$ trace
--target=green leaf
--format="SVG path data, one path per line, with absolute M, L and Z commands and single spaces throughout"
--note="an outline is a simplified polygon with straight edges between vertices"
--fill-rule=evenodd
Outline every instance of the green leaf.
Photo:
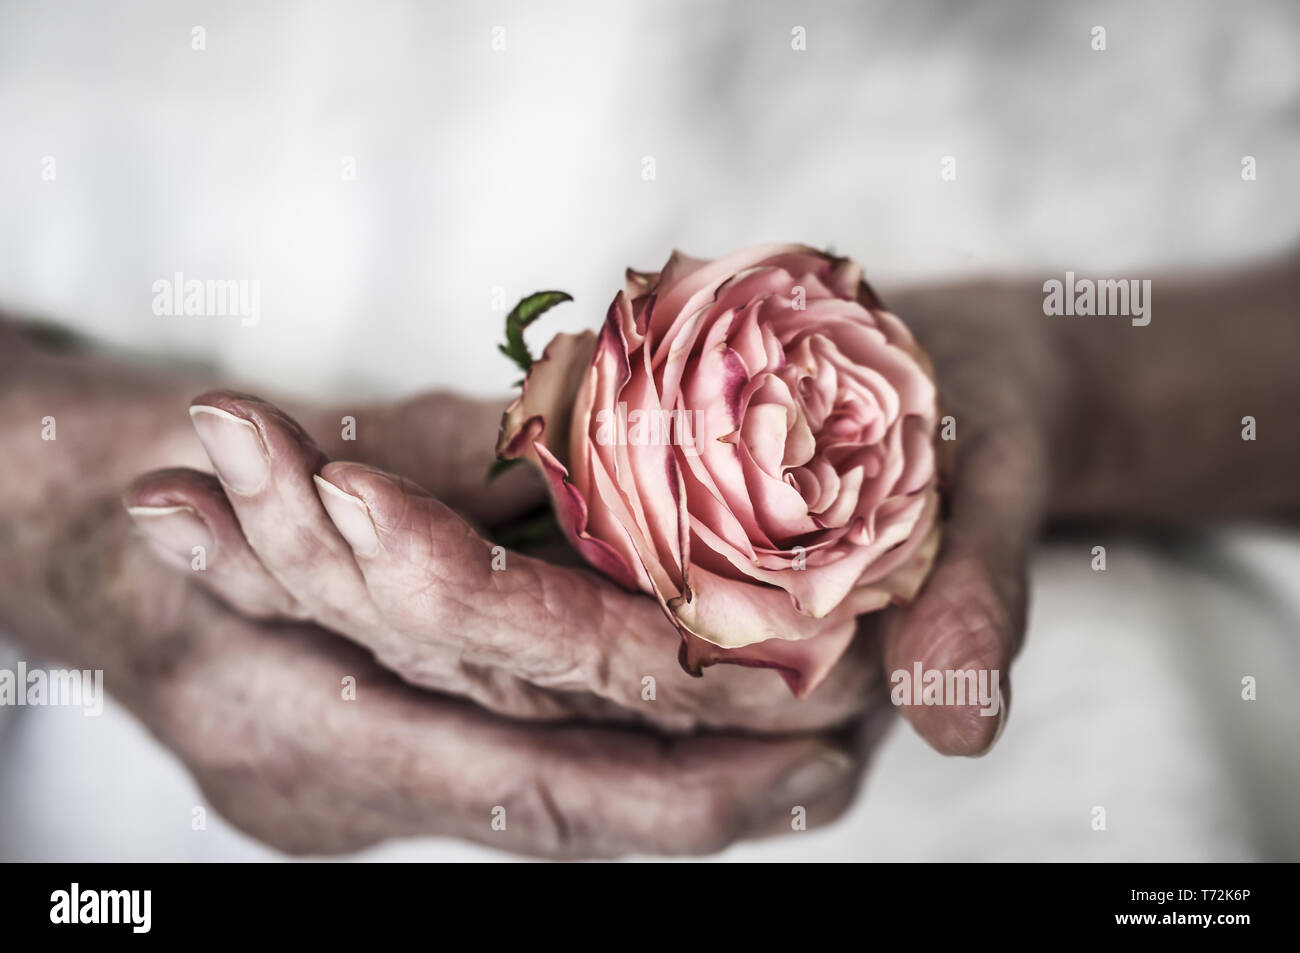
M 505 330 L 506 342 L 499 346 L 499 351 L 511 360 L 526 373 L 531 367 L 533 359 L 524 340 L 523 331 L 549 309 L 560 303 L 573 300 L 569 294 L 559 291 L 540 291 L 527 296 L 518 303 L 507 316 Z

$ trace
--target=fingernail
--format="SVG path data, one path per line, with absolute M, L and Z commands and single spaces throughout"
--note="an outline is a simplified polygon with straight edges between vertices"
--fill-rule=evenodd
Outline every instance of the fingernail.
M 345 492 L 318 475 L 313 476 L 323 505 L 337 529 L 357 554 L 368 557 L 376 554 L 379 549 L 379 540 L 368 508 L 362 500 Z
M 774 815 L 789 816 L 792 809 L 797 806 L 805 807 L 820 800 L 851 777 L 856 768 L 853 759 L 838 749 L 824 748 L 813 757 L 797 766 L 775 784 L 768 799 L 768 803 Z
M 138 506 L 128 507 L 128 512 L 162 559 L 181 568 L 191 568 L 195 547 L 202 547 L 206 560 L 211 558 L 215 549 L 215 540 L 207 526 L 190 507 L 178 505 L 174 506 Z
M 235 492 L 246 495 L 256 492 L 264 485 L 269 474 L 269 458 L 256 428 L 252 423 L 221 409 L 205 405 L 193 405 L 189 409 L 197 434 L 223 482 Z

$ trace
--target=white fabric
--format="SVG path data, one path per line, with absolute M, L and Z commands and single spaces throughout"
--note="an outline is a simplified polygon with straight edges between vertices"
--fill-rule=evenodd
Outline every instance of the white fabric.
M 705 257 L 763 240 L 806 240 L 858 258 L 882 294 L 904 281 L 979 272 L 1147 277 L 1169 266 L 1240 262 L 1283 249 L 1300 233 L 1293 169 L 1300 167 L 1300 9 L 1293 5 L 1172 3 L 1075 5 L 636 3 L 446 5 L 299 3 L 233 7 L 163 1 L 141 4 L 9 3 L 0 7 L 0 304 L 42 312 L 137 353 L 217 359 L 231 379 L 320 398 L 402 393 L 435 385 L 500 393 L 514 376 L 495 348 L 503 321 L 492 300 L 559 286 L 578 299 L 548 315 L 538 336 L 597 324 L 627 265 L 656 268 L 673 245 Z M 831 829 L 729 850 L 727 857 L 1144 859 L 1298 857 L 1300 823 L 1286 801 L 1297 789 L 1296 702 L 1286 699 L 1298 676 L 1300 539 L 1241 532 L 1217 536 L 1202 549 L 1167 552 L 1124 539 L 1053 543 L 1038 560 L 1031 636 L 1015 677 L 1014 716 L 996 753 L 980 761 L 940 759 L 904 729 L 892 733 L 851 816 Z M 193 833 L 189 810 L 202 801 L 177 764 L 115 706 L 98 720 L 57 708 L 0 714 L 0 859 L 233 858 L 276 856 L 216 822 Z M 261 281 L 261 319 L 154 316 L 152 283 L 180 271 L 189 277 Z M 414 842 L 368 851 L 363 857 L 487 857 L 493 853 L 448 842 Z M 1109 571 L 1092 573 L 1087 553 L 1098 541 L 1109 546 Z M 1260 700 L 1240 701 L 1240 678 L 1259 677 Z M 1258 181 L 1241 180 L 1242 156 L 1256 156 Z M 941 157 L 956 157 L 957 181 L 940 180 Z M 1095 805 L 1107 808 L 1107 832 L 1088 826 Z M 1107 51 L 1093 52 L 1091 29 L 1106 27 Z M 806 29 L 807 50 L 791 49 L 793 27 Z M 344 157 L 356 157 L 357 180 L 343 180 Z M 191 49 L 193 27 L 205 28 L 206 50 Z M 45 156 L 54 157 L 57 179 L 41 180 Z M 492 50 L 495 27 L 504 27 L 505 50 Z

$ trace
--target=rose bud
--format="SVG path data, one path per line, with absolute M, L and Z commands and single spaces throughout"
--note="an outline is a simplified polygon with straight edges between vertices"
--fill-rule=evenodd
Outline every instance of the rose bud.
M 804 697 L 823 680 L 852 639 L 857 615 L 914 599 L 932 565 L 939 543 L 936 450 L 937 399 L 930 362 L 900 319 L 886 311 L 853 262 L 798 245 L 756 247 L 710 262 L 674 253 L 659 274 L 628 271 L 626 291 L 617 293 L 600 333 L 558 334 L 528 371 L 521 395 L 505 413 L 497 451 L 502 459 L 526 458 L 546 477 L 560 526 L 587 562 L 623 586 L 654 595 L 681 635 L 680 663 L 694 675 L 705 665 L 723 662 L 776 668 L 797 696 Z M 520 357 L 523 326 L 565 294 L 536 295 L 503 351 Z

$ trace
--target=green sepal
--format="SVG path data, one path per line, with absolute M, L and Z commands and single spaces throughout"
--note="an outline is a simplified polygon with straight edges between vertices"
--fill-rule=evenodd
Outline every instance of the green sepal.
M 523 331 L 549 309 L 560 303 L 573 300 L 569 294 L 561 291 L 540 291 L 525 297 L 507 315 L 505 325 L 506 342 L 499 346 L 499 351 L 514 362 L 526 374 L 532 366 L 533 359 L 524 340 Z

